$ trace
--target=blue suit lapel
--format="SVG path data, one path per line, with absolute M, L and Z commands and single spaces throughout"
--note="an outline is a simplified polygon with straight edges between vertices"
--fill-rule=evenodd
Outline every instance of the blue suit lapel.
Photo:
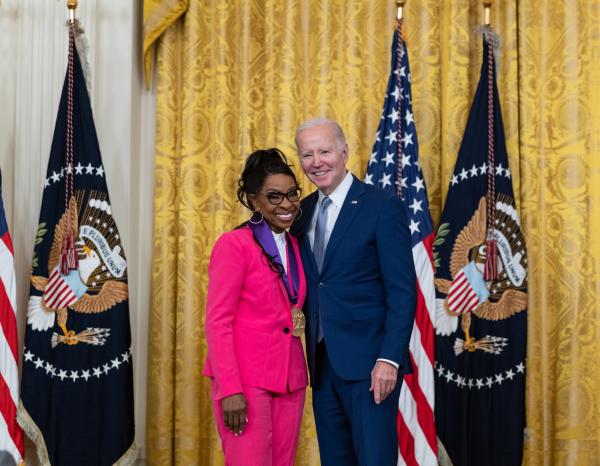
M 350 226 L 361 206 L 363 199 L 362 199 L 365 189 L 363 184 L 355 176 L 353 182 L 343 204 L 327 244 L 321 274 L 325 272 L 329 263 L 333 256 L 335 251 L 341 240 L 350 230 Z

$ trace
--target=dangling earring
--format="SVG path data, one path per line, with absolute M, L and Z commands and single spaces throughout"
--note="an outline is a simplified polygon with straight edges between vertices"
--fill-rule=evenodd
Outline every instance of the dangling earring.
M 295 218 L 294 220 L 296 221 L 300 219 L 302 216 L 303 212 L 301 206 L 299 209 L 299 213 Z
M 253 211 L 249 219 L 249 222 L 256 225 L 261 223 L 264 219 L 264 218 L 263 214 L 259 211 Z M 255 218 L 256 214 L 260 214 L 260 220 L 256 220 Z

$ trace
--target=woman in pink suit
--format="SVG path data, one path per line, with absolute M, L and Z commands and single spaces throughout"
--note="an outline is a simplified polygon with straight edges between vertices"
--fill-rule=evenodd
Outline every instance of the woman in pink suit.
M 214 413 L 225 456 L 226 466 L 293 466 L 296 452 L 307 383 L 307 370 L 300 336 L 304 331 L 304 316 L 301 311 L 305 297 L 306 286 L 297 240 L 286 231 L 300 212 L 299 204 L 301 192 L 294 174 L 283 153 L 276 149 L 258 150 L 249 156 L 238 184 L 238 200 L 252 212 L 250 220 L 232 231 L 224 233 L 216 242 L 210 259 L 206 323 L 208 354 L 204 374 L 212 378 L 212 396 Z

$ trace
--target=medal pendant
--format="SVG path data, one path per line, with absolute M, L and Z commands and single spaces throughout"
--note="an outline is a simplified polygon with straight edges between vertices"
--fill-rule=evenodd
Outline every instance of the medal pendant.
M 306 323 L 304 314 L 301 309 L 295 307 L 291 309 L 292 315 L 292 320 L 293 326 L 292 335 L 295 337 L 299 337 L 303 335 L 305 330 L 305 325 Z

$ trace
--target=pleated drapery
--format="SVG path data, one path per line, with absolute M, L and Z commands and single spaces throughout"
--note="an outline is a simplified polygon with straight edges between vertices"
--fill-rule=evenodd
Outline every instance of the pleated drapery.
M 218 235 L 242 222 L 247 212 L 235 201 L 235 182 L 247 154 L 256 148 L 278 146 L 299 167 L 294 152 L 293 138 L 296 125 L 309 117 L 327 115 L 339 121 L 346 133 L 350 149 L 349 168 L 360 177 L 364 176 L 383 102 L 396 9 L 394 1 L 366 0 L 231 0 L 144 0 L 144 43 L 147 77 L 156 54 L 157 115 L 154 241 L 149 342 L 147 448 L 148 465 L 222 465 L 222 454 L 211 411 L 208 381 L 200 375 L 206 352 L 203 328 L 209 254 Z M 529 278 L 527 389 L 527 425 L 524 465 L 600 465 L 600 371 L 595 359 L 600 350 L 600 246 L 597 232 L 600 222 L 600 6 L 598 0 L 521 2 L 505 0 L 493 3 L 491 23 L 501 37 L 498 81 L 516 199 L 521 214 L 530 263 Z M 407 1 L 405 27 L 411 64 L 414 115 L 420 142 L 420 160 L 425 174 L 434 222 L 438 222 L 480 70 L 482 5 L 479 0 L 459 2 Z M 308 397 L 296 464 L 318 466 L 318 449 Z M 306 192 L 312 187 L 301 177 Z

